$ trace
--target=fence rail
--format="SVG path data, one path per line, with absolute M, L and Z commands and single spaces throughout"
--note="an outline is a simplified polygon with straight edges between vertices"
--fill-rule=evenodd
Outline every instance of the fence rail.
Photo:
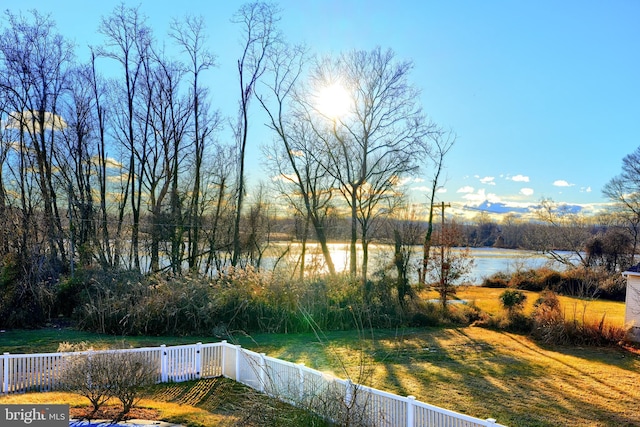
M 412 396 L 404 397 L 361 385 L 297 364 L 257 353 L 223 341 L 216 343 L 132 349 L 40 354 L 14 354 L 4 353 L 0 358 L 0 391 L 4 394 L 31 391 L 52 391 L 60 387 L 66 358 L 80 355 L 125 352 L 133 352 L 141 354 L 151 363 L 157 367 L 157 382 L 176 382 L 224 376 L 278 399 L 314 410 L 321 415 L 332 418 L 341 411 L 350 411 L 349 418 L 358 417 L 359 421 L 368 425 L 384 427 L 482 427 L 505 427 L 491 419 L 483 420 L 418 401 Z

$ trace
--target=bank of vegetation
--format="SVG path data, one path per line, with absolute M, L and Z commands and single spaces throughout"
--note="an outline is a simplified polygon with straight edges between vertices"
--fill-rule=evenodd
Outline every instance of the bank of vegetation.
M 162 50 L 141 9 L 118 5 L 95 25 L 104 40 L 85 58 L 76 58 L 75 48 L 47 15 L 6 11 L 0 34 L 0 239 L 0 328 L 33 328 L 56 322 L 70 322 L 82 329 L 120 335 L 205 334 L 225 336 L 234 331 L 293 332 L 470 323 L 483 319 L 476 308 L 451 309 L 448 303 L 474 264 L 467 251 L 453 251 L 453 247 L 490 246 L 538 250 L 566 267 L 562 272 L 518 272 L 486 279 L 487 286 L 543 290 L 586 298 L 624 298 L 624 287 L 619 274 L 634 263 L 639 234 L 634 168 L 640 161 L 637 151 L 624 159 L 622 173 L 604 188 L 613 208 L 600 217 L 586 217 L 576 210 L 545 199 L 530 217 L 481 213 L 469 221 L 445 213 L 451 207 L 436 199 L 447 154 L 456 141 L 455 134 L 430 119 L 420 104 L 419 89 L 411 80 L 412 61 L 398 58 L 391 49 L 356 50 L 317 59 L 306 48 L 291 45 L 277 28 L 281 12 L 273 3 L 254 2 L 242 5 L 232 18 L 241 42 L 238 51 L 238 113 L 231 122 L 217 110 L 204 78 L 216 63 L 202 18 L 192 17 L 174 21 L 167 36 L 173 49 Z M 278 180 L 248 189 L 245 168 L 246 152 L 258 149 L 249 130 L 256 112 L 264 116 L 273 142 L 264 147 L 265 170 Z M 413 205 L 402 182 L 417 176 L 430 178 L 424 206 Z M 327 90 L 343 90 L 348 101 L 339 119 L 319 102 Z M 327 244 L 345 240 L 349 249 L 344 273 L 336 268 Z M 372 243 L 387 244 L 390 262 L 370 258 L 369 249 Z M 435 290 L 438 303 L 427 302 L 422 293 Z M 290 260 L 291 242 L 298 244 L 301 252 Z M 320 250 L 311 257 L 307 250 L 312 241 Z

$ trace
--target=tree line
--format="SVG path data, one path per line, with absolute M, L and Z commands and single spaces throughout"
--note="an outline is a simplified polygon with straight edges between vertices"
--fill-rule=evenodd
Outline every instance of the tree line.
M 625 171 L 605 188 L 605 194 L 617 203 L 618 211 L 591 222 L 548 201 L 541 202 L 537 221 L 526 223 L 511 215 L 496 223 L 483 214 L 470 223 L 439 220 L 436 201 L 446 155 L 457 140 L 455 134 L 432 121 L 420 105 L 420 90 L 411 82 L 412 61 L 399 59 L 391 49 L 354 50 L 328 56 L 314 55 L 307 46 L 290 44 L 278 28 L 281 11 L 275 4 L 258 2 L 243 4 L 231 18 L 240 37 L 236 71 L 237 115 L 223 118 L 203 77 L 217 64 L 203 17 L 174 19 L 166 36 L 173 48 L 159 42 L 139 8 L 118 5 L 95 26 L 103 42 L 90 48 L 89 58 L 76 58 L 74 45 L 57 30 L 54 20 L 35 11 L 24 13 L 5 12 L 0 39 L 0 281 L 5 289 L 2 304 L 6 307 L 19 297 L 49 298 L 60 277 L 78 269 L 125 270 L 139 273 L 168 272 L 176 276 L 187 273 L 212 277 L 232 268 L 260 267 L 267 248 L 276 238 L 298 239 L 303 245 L 297 272 L 304 279 L 307 241 L 318 242 L 329 277 L 337 274 L 328 244 L 334 238 L 349 242 L 349 277 L 368 290 L 371 241 L 385 241 L 393 246 L 399 298 L 412 295 L 406 272 L 418 267 L 421 285 L 429 282 L 428 270 L 446 287 L 456 259 L 433 256 L 435 246 L 497 246 L 543 250 L 560 261 L 571 262 L 561 250 L 569 251 L 587 266 L 601 265 L 613 272 L 630 265 L 636 252 L 638 217 L 634 189 L 633 165 L 640 155 L 625 160 Z M 265 168 L 274 178 L 271 186 L 247 187 L 247 152 L 262 149 Z M 426 216 L 407 199 L 404 181 L 418 175 L 431 177 Z M 256 112 L 264 116 L 273 141 L 259 148 L 253 136 Z M 423 262 L 417 267 L 408 264 L 415 247 L 422 246 Z M 106 64 L 114 72 L 106 76 L 100 72 Z M 232 130 L 230 139 L 222 138 L 224 127 Z
M 34 10 L 25 15 L 6 11 L 0 46 L 0 110 L 2 125 L 0 152 L 0 252 L 16 256 L 29 272 L 56 271 L 96 264 L 104 268 L 123 268 L 149 272 L 167 269 L 180 274 L 184 269 L 204 273 L 256 263 L 264 249 L 269 219 L 276 208 L 301 218 L 304 236 L 320 242 L 330 275 L 336 273 L 327 246 L 327 221 L 338 216 L 350 217 L 350 274 L 367 278 L 368 246 L 378 218 L 391 218 L 405 205 L 401 181 L 438 164 L 456 137 L 431 121 L 420 107 L 418 90 L 410 81 L 411 62 L 397 59 L 392 50 L 350 51 L 334 57 L 314 57 L 305 46 L 290 46 L 277 27 L 281 12 L 276 5 L 261 2 L 244 4 L 232 18 L 241 39 L 237 63 L 238 117 L 228 121 L 215 109 L 210 87 L 203 84 L 202 74 L 216 65 L 203 18 L 190 17 L 173 21 L 167 38 L 181 54 L 171 56 L 165 46 L 159 44 L 139 9 L 119 5 L 96 25 L 103 44 L 91 47 L 89 59 L 77 60 L 73 45 L 58 32 L 52 19 Z M 272 188 L 261 187 L 247 192 L 245 163 L 247 150 L 257 150 L 250 122 L 254 110 L 262 110 L 277 141 L 264 148 L 267 169 L 275 178 L 282 201 L 274 205 Z M 335 117 L 320 104 L 323 91 L 338 84 L 349 97 L 343 115 Z M 222 126 L 232 127 L 233 140 L 220 140 Z M 365 255 L 361 265 L 356 265 L 356 246 L 359 242 Z M 104 63 L 116 72 L 108 77 L 99 73 Z

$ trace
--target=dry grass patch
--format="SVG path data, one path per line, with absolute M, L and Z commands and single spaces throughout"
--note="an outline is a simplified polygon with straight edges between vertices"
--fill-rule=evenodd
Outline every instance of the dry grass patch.
M 148 397 L 142 399 L 126 418 L 133 419 L 163 420 L 169 422 L 181 424 L 190 427 L 200 427 L 216 425 L 227 426 L 234 425 L 238 418 L 232 414 L 222 414 L 212 413 L 204 409 L 182 403 L 177 403 Z M 41 393 L 34 392 L 30 393 L 0 396 L 0 404 L 69 404 L 71 416 L 75 418 L 83 418 L 92 411 L 85 398 L 76 394 L 59 392 L 47 392 Z M 95 415 L 94 419 L 112 419 L 122 408 L 116 404 L 115 398 L 111 400 Z
M 559 296 L 565 318 L 572 321 L 575 317 L 578 321 L 599 322 L 604 315 L 606 322 L 614 326 L 623 326 L 624 322 L 625 306 L 624 302 L 595 299 L 583 299 L 567 296 Z M 457 290 L 456 299 L 472 302 L 483 311 L 495 315 L 504 312 L 500 302 L 500 295 L 506 290 L 502 288 L 489 288 L 477 286 L 460 286 Z M 533 313 L 534 305 L 541 293 L 523 290 L 522 292 L 527 296 L 524 306 L 524 313 L 529 314 Z M 427 291 L 419 296 L 424 299 L 438 299 L 437 291 Z

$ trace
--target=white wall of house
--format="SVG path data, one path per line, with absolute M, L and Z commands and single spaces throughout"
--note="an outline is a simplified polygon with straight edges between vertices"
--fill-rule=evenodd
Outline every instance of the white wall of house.
M 640 273 L 627 271 L 623 273 L 624 276 L 627 280 L 627 284 L 625 306 L 625 326 L 631 328 L 629 332 L 629 338 L 640 343 Z

